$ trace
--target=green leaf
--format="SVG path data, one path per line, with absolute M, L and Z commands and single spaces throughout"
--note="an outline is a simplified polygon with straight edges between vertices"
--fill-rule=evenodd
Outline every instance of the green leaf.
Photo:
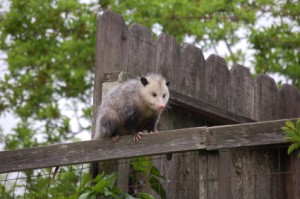
M 90 186 L 85 186 L 87 187 L 83 187 L 80 192 L 80 193 L 84 193 L 87 192 L 92 191 L 92 187 Z
M 105 174 L 104 171 L 102 174 L 98 174 L 92 181 L 97 183 L 98 182 L 102 180 L 103 180 L 103 178 Z
M 152 162 L 148 159 L 150 158 L 144 157 L 138 157 L 140 158 L 136 158 L 133 162 L 132 160 L 131 165 L 132 165 L 134 170 L 138 171 L 144 174 L 147 174 L 152 166 Z
M 149 180 L 150 184 L 151 184 L 151 188 L 157 193 L 161 196 L 162 199 L 166 199 L 166 192 L 161 184 L 157 178 L 153 176 L 151 176 Z
M 106 180 L 106 186 L 111 189 L 115 185 L 118 175 L 118 173 L 116 172 L 114 172 L 109 175 L 104 176 L 104 178 L 102 179 Z
M 295 136 L 297 136 L 296 130 L 286 127 L 282 127 L 281 129 L 285 132 L 288 137 L 287 140 L 290 141 L 295 141 L 294 138 L 295 140 Z
M 119 199 L 121 198 L 117 195 L 115 195 L 117 194 L 111 191 L 106 188 L 105 188 L 104 192 L 104 196 L 107 197 L 109 196 L 115 198 L 115 199 Z
M 291 154 L 292 152 L 300 147 L 300 142 L 296 143 L 292 143 L 289 147 L 288 150 L 288 154 Z
M 92 190 L 100 193 L 104 193 L 104 188 L 106 187 L 106 183 L 108 183 L 104 180 L 100 180 L 96 185 L 92 187 Z
M 125 199 L 136 199 L 136 198 L 128 194 L 125 194 Z
M 90 191 L 91 192 L 87 192 L 85 193 L 80 195 L 78 199 L 96 199 L 96 194 L 94 192 Z
M 300 131 L 300 119 L 297 119 L 296 124 L 296 129 L 299 133 Z
M 86 173 L 82 176 L 79 190 L 81 190 L 87 185 L 91 182 L 91 175 L 87 173 Z
M 139 197 L 143 199 L 155 199 L 153 196 L 147 193 L 143 192 L 140 192 L 136 195 Z
M 155 175 L 153 176 L 159 177 L 163 179 L 167 179 L 165 177 L 160 174 L 160 172 L 157 168 L 153 166 L 151 169 L 150 174 Z
M 284 124 L 287 126 L 292 129 L 295 129 L 295 127 L 294 123 L 290 122 L 292 121 L 288 121 Z

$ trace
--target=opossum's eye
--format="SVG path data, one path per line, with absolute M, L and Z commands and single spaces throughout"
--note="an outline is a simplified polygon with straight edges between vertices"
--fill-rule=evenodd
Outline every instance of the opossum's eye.
M 156 97 L 157 95 L 154 91 L 152 94 L 153 97 Z
M 165 98 L 166 94 L 163 94 L 163 98 Z

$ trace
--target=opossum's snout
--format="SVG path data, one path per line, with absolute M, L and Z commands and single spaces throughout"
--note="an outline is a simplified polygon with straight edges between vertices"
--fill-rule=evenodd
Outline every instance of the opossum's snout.
M 157 106 L 158 110 L 164 110 L 165 106 L 164 104 L 158 104 Z

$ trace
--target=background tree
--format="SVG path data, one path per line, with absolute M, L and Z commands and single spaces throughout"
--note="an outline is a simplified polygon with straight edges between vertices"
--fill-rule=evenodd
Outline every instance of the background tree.
M 79 128 L 75 129 L 69 126 L 71 118 L 65 113 L 70 109 L 80 117 L 84 117 L 90 120 L 93 74 L 95 42 L 96 16 L 86 4 L 81 4 L 75 0 L 50 1 L 20 0 L 11 0 L 10 11 L 1 17 L 0 30 L 1 49 L 7 53 L 8 70 L 1 82 L 0 102 L 0 112 L 8 111 L 14 114 L 20 121 L 14 130 L 14 134 L 7 135 L 5 145 L 7 149 L 30 147 L 38 145 L 56 143 L 69 139 L 89 126 L 83 127 L 78 122 Z M 68 107 L 62 106 L 65 101 L 70 102 Z M 77 110 L 79 102 L 83 110 Z
M 300 24 L 300 2 L 289 0 L 284 1 L 266 0 L 251 1 L 245 0 L 222 0 L 216 1 L 200 0 L 168 0 L 164 1 L 156 0 L 103 0 L 87 4 L 81 3 L 77 0 L 49 0 L 45 1 L 25 0 L 10 0 L 9 12 L 0 14 L 0 49 L 8 55 L 6 61 L 8 65 L 4 77 L 0 81 L 0 115 L 6 112 L 14 115 L 18 120 L 16 127 L 3 140 L 6 149 L 12 149 L 57 143 L 72 139 L 77 134 L 90 129 L 91 121 L 91 103 L 93 84 L 93 72 L 95 49 L 96 17 L 94 9 L 98 4 L 100 13 L 107 8 L 120 13 L 125 19 L 127 24 L 138 22 L 153 29 L 175 36 L 180 43 L 188 41 L 202 48 L 204 52 L 213 52 L 226 58 L 230 65 L 237 62 L 253 68 L 254 73 L 278 73 L 300 88 Z
M 31 147 L 39 145 L 45 145 L 62 142 L 73 139 L 75 135 L 90 128 L 93 73 L 95 45 L 96 16 L 89 5 L 80 3 L 75 0 L 49 0 L 45 1 L 25 0 L 10 0 L 9 12 L 0 15 L 0 47 L 7 55 L 6 61 L 8 65 L 4 78 L 0 80 L 0 113 L 8 112 L 16 117 L 18 122 L 15 128 L 3 139 L 6 149 L 11 149 Z M 18 174 L 26 180 L 26 186 L 24 192 L 16 191 L 24 198 L 23 193 L 29 198 L 45 198 L 58 195 L 69 195 L 69 198 L 77 198 L 76 194 L 72 196 L 76 192 L 79 182 L 80 170 L 75 167 L 60 168 L 64 171 L 56 176 L 57 187 L 48 187 L 52 184 L 49 180 L 50 170 L 30 171 Z M 10 195 L 13 199 L 18 197 L 12 189 L 21 189 L 13 184 L 6 183 L 6 189 L 0 188 L 0 196 Z M 70 125 L 70 121 L 75 121 L 76 127 Z M 84 119 L 89 122 L 83 126 Z M 4 190 L 6 194 L 1 193 Z

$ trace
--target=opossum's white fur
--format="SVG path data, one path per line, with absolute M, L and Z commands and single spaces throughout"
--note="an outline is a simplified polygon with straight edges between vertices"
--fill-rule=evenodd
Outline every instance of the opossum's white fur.
M 163 109 L 162 106 L 165 107 L 169 99 L 169 91 L 166 80 L 160 74 L 151 74 L 146 76 L 146 85 L 142 84 L 141 78 L 126 81 L 112 89 L 103 100 L 98 110 L 98 114 L 96 122 L 96 129 L 93 137 L 94 139 L 119 135 L 125 135 L 134 134 L 145 130 L 150 131 L 154 131 Z

